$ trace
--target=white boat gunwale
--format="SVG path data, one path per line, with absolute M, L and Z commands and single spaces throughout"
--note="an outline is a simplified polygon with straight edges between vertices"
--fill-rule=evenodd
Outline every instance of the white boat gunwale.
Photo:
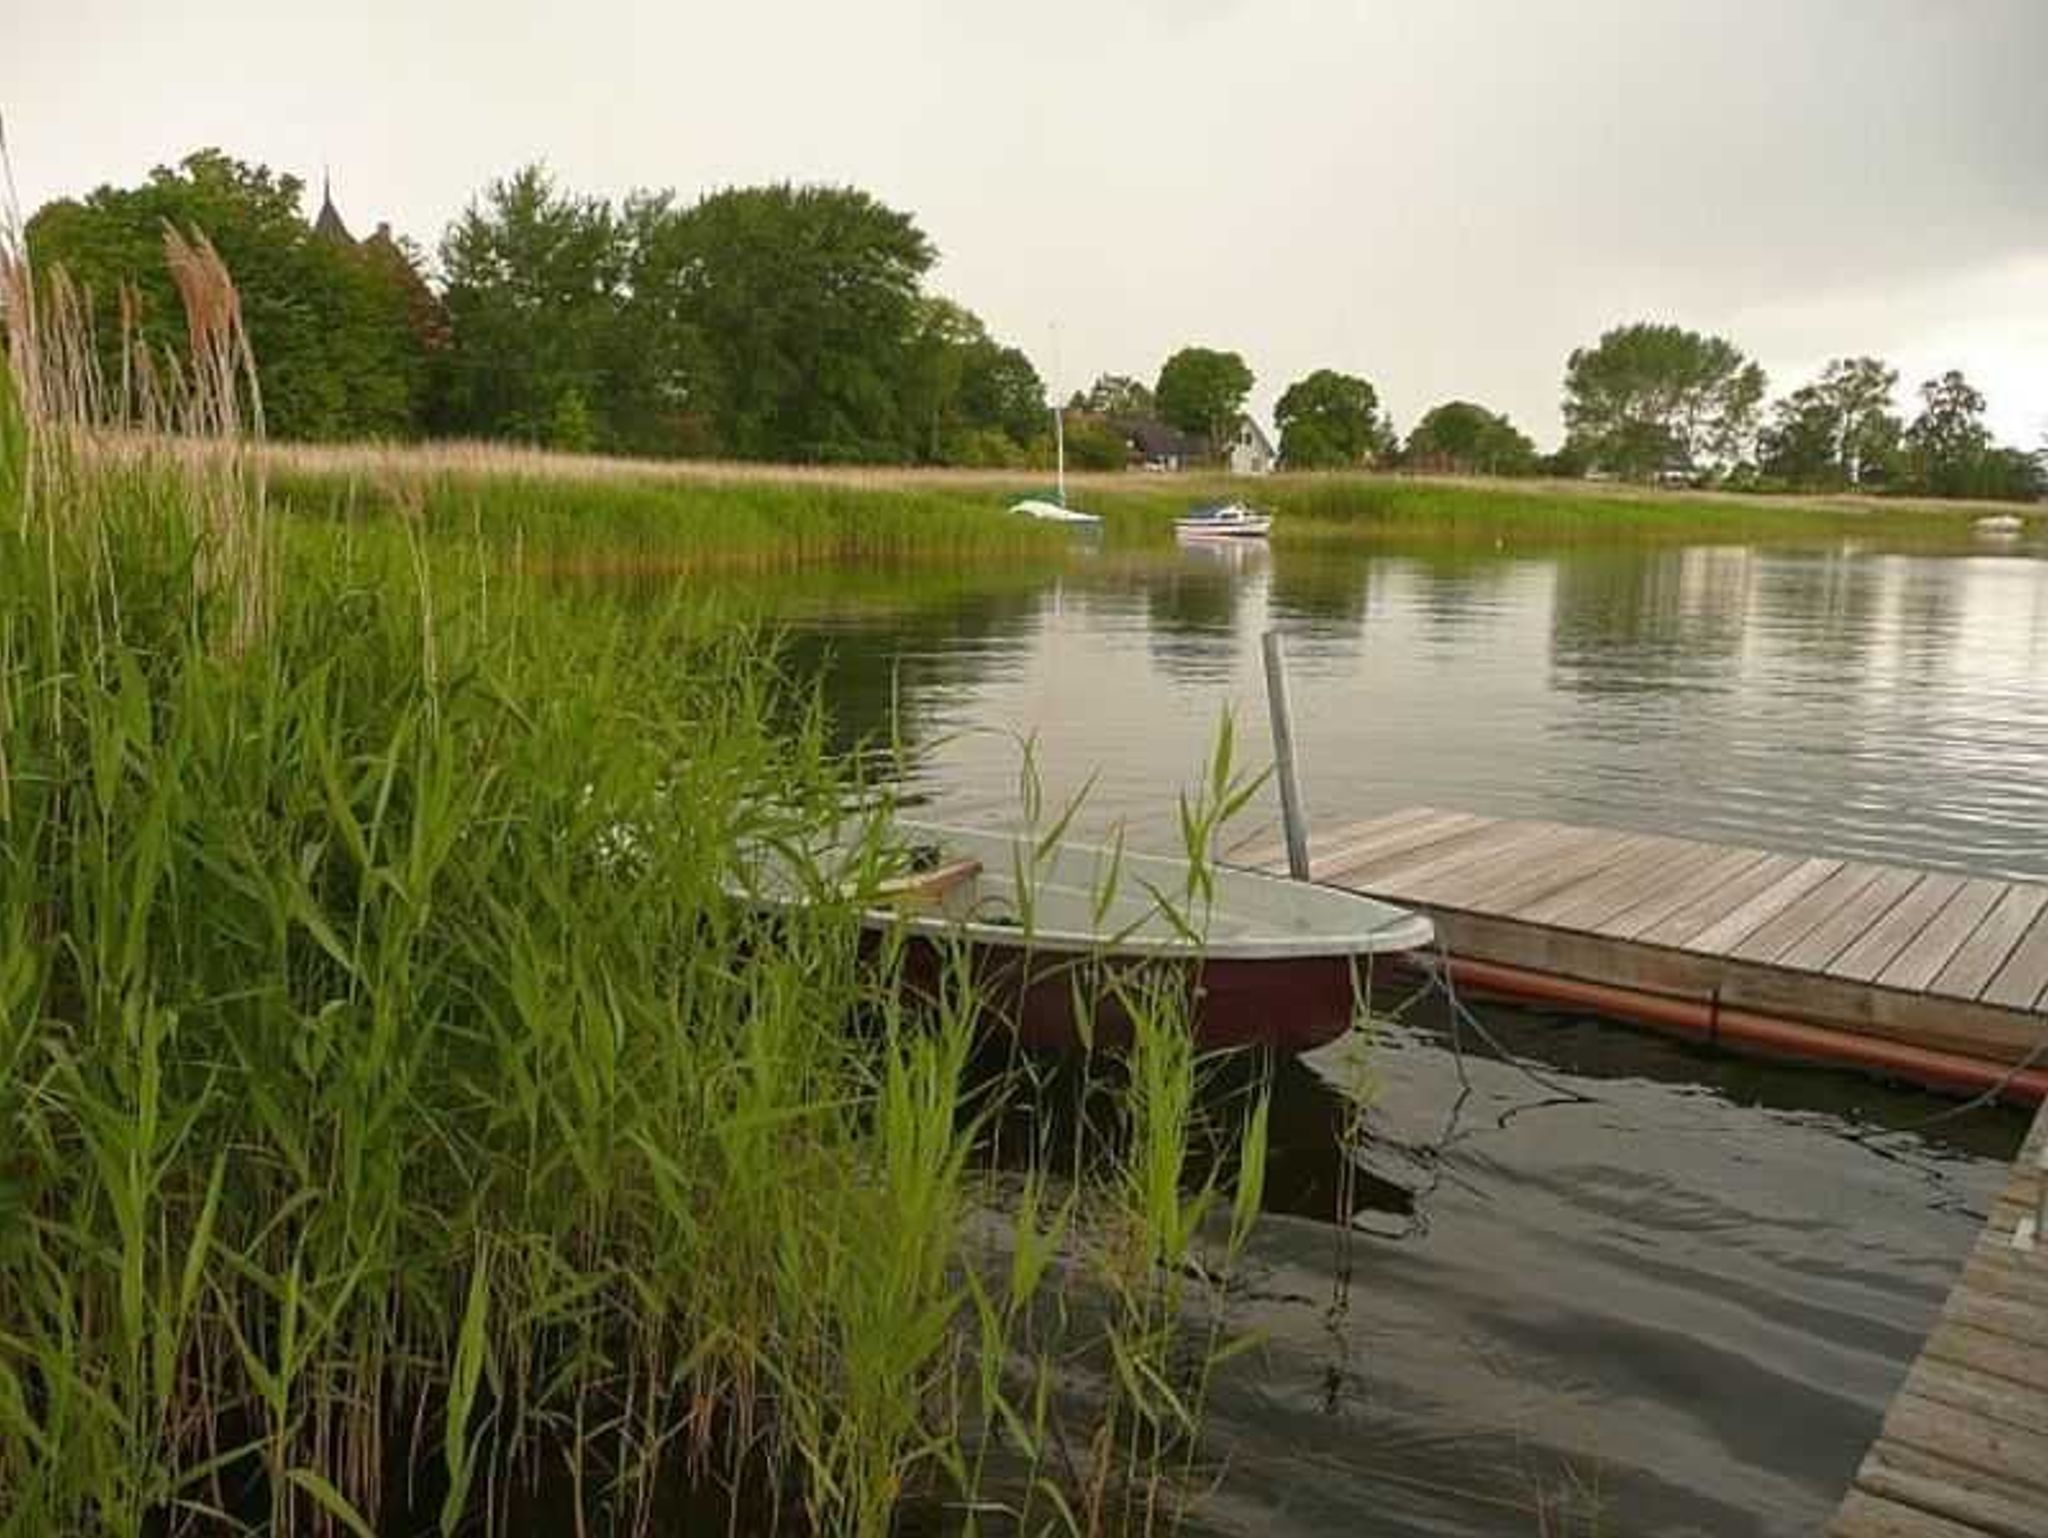
M 1152 914 L 1160 913 L 1145 884 L 1172 892 L 1185 880 L 1185 859 L 1115 850 L 1105 846 L 1063 842 L 1047 861 L 1034 862 L 1032 842 L 1025 834 L 898 821 L 893 832 L 913 841 L 936 844 L 950 857 L 971 857 L 982 862 L 977 879 L 1004 889 L 980 900 L 1008 900 L 1020 869 L 1041 865 L 1033 880 L 1032 923 L 1002 922 L 941 909 L 921 910 L 886 904 L 861 908 L 862 926 L 1032 953 L 1225 962 L 1293 962 L 1386 954 L 1423 949 L 1435 941 L 1434 925 L 1428 917 L 1330 884 L 1300 881 L 1220 863 L 1214 867 L 1215 899 L 1209 906 L 1210 932 L 1191 937 L 1174 931 L 1148 931 L 1143 915 L 1134 923 L 1085 928 L 1037 920 L 1048 905 L 1080 904 L 1091 914 L 1112 860 L 1122 892 L 1145 896 Z M 1262 918 L 1231 902 L 1231 894 L 1252 894 L 1252 906 L 1285 913 L 1289 908 L 1323 921 L 1304 928 L 1259 927 Z M 1089 880 L 1053 879 L 1068 860 L 1087 860 Z M 1213 925 L 1233 914 L 1249 929 L 1217 933 Z

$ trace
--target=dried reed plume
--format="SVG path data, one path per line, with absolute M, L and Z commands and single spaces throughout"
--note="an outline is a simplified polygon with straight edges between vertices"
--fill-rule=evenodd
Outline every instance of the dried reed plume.
M 186 516 L 200 548 L 194 566 L 197 601 L 226 600 L 223 644 L 239 653 L 264 629 L 271 611 L 274 564 L 264 461 L 259 451 L 263 423 L 260 388 L 235 286 L 222 258 L 203 234 L 164 227 L 164 254 L 186 315 L 186 351 L 156 351 L 146 337 L 140 295 L 125 284 L 117 296 L 120 321 L 113 389 L 94 318 L 93 295 L 62 269 L 37 270 L 16 216 L 0 215 L 0 327 L 24 433 L 18 449 L 25 490 L 21 518 L 46 538 L 70 537 L 102 542 L 101 520 L 121 498 L 114 483 L 137 478 L 168 494 L 148 499 L 168 516 Z

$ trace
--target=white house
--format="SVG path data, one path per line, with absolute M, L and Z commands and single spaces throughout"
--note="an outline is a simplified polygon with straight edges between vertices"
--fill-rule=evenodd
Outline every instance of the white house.
M 1260 475 L 1269 473 L 1273 468 L 1277 457 L 1274 444 L 1257 422 L 1247 414 L 1241 414 L 1237 421 L 1234 434 L 1228 446 L 1227 461 L 1232 473 Z

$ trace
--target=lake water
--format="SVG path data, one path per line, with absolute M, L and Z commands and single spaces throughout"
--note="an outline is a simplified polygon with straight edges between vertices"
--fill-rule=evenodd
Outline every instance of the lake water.
M 1266 1343 L 1237 1364 L 1209 1419 L 1221 1480 L 1200 1521 L 1215 1532 L 1794 1534 L 1816 1531 L 1842 1490 L 1975 1233 L 2025 1123 L 2010 1111 L 1945 1116 L 1942 1102 L 1845 1074 L 1745 1064 L 1592 1020 L 1493 1007 L 1478 1012 L 1488 1042 L 1433 1003 L 1387 1034 L 1368 1064 L 1375 1084 L 1363 1211 L 1341 1210 L 1339 1134 L 1357 1064 L 1324 1053 L 1282 1072 L 1274 1185 L 1242 1318 Z M 1167 845 L 1172 791 L 1198 776 L 1223 710 L 1236 711 L 1244 760 L 1266 760 L 1258 636 L 1270 625 L 1287 633 L 1307 804 L 1324 827 L 1418 803 L 1503 815 L 1529 815 L 2008 876 L 2048 878 L 2048 567 L 2026 550 L 1893 553 L 1877 547 L 1295 548 L 1079 551 L 1058 573 L 950 572 L 892 581 L 803 581 L 767 594 L 850 733 L 897 731 L 920 749 L 912 783 L 940 814 L 982 818 L 1013 807 L 1025 737 L 1053 796 L 1093 779 L 1088 820 L 1128 817 L 1140 841 Z

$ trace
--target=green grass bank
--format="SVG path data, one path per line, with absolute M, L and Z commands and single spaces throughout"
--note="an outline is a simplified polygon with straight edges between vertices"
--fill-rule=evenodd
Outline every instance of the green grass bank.
M 398 512 L 436 529 L 521 546 L 535 562 L 586 569 L 740 570 L 827 564 L 902 565 L 1060 559 L 1073 535 L 1004 515 L 1015 497 L 1046 491 L 1051 477 L 1018 473 L 819 468 L 614 460 L 474 445 L 423 445 L 411 447 L 281 447 L 269 451 L 282 506 L 329 521 Z M 1280 515 L 1275 539 L 1556 544 L 1610 541 L 1765 542 L 1860 539 L 1910 546 L 1954 545 L 1990 505 L 1844 497 L 1815 499 L 1641 488 L 1590 482 L 1542 482 L 1373 475 L 1279 475 L 1257 478 L 1132 473 L 1070 476 L 1069 501 L 1104 517 L 1106 539 L 1126 545 L 1169 541 L 1172 519 L 1199 502 L 1241 497 Z

